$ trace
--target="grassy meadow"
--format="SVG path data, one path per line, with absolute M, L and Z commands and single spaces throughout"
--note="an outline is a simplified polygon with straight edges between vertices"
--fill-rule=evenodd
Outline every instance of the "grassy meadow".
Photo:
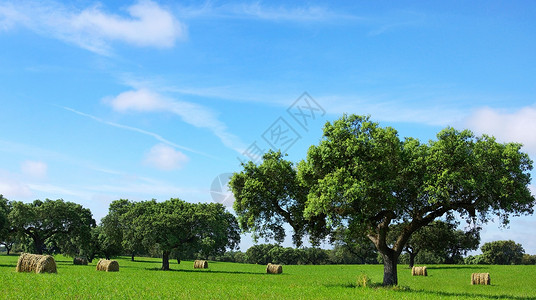
M 275 275 L 265 274 L 265 266 L 258 265 L 216 262 L 209 262 L 209 270 L 193 270 L 193 261 L 183 261 L 180 265 L 171 260 L 172 271 L 160 271 L 161 260 L 149 258 L 137 258 L 133 263 L 127 258 L 119 258 L 120 272 L 95 272 L 97 260 L 87 266 L 73 265 L 71 257 L 55 256 L 58 270 L 57 274 L 16 273 L 15 268 L 18 255 L 0 255 L 0 297 L 7 299 L 125 299 L 133 298 L 144 299 L 168 299 L 172 298 L 201 299 L 288 299 L 354 299 L 358 298 L 375 299 L 536 299 L 536 266 L 488 266 L 428 265 L 428 277 L 412 277 L 410 269 L 405 265 L 399 265 L 398 272 L 400 286 L 392 288 L 378 287 L 382 280 L 383 265 L 357 265 L 283 266 L 283 274 Z M 491 276 L 491 286 L 470 286 L 470 275 L 474 272 L 489 272 Z M 371 287 L 356 287 L 356 281 L 359 275 L 365 273 L 372 281 Z

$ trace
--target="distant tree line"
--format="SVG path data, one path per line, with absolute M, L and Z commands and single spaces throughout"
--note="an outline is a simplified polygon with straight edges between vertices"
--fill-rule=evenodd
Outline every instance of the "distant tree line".
M 241 237 L 237 219 L 220 204 L 212 203 L 191 203 L 176 199 L 159 202 L 155 200 L 135 202 L 124 199 L 114 201 L 110 204 L 108 213 L 97 226 L 90 210 L 78 204 L 61 200 L 36 200 L 30 203 L 9 201 L 0 194 L 0 243 L 8 254 L 20 251 L 43 254 L 62 254 L 73 257 L 84 256 L 90 261 L 101 257 L 109 259 L 121 255 L 129 255 L 133 261 L 136 256 L 162 257 L 162 269 L 167 270 L 171 259 L 205 259 L 230 262 L 260 264 L 274 263 L 287 265 L 300 264 L 373 264 L 382 263 L 382 258 L 371 241 L 359 235 L 354 236 L 346 231 L 335 232 L 331 237 L 333 249 L 322 249 L 318 247 L 286 248 L 277 244 L 257 244 L 242 252 L 236 250 Z M 407 243 L 404 253 L 399 257 L 399 262 L 410 265 L 417 264 L 536 264 L 536 255 L 525 254 L 523 247 L 513 241 L 497 241 L 484 244 L 481 248 L 482 255 L 464 257 L 468 251 L 477 249 L 480 241 L 479 228 L 464 231 L 457 229 L 455 223 L 437 220 L 415 232 Z M 392 244 L 396 236 L 399 226 L 394 228 L 390 238 Z
M 536 255 L 526 254 L 521 244 L 516 243 L 511 240 L 504 240 L 500 241 L 494 241 L 483 244 L 481 248 L 482 254 L 474 256 L 469 256 L 465 258 L 465 264 L 483 264 L 506 265 L 517 265 L 521 264 L 528 265 L 532 265 L 536 264 Z
M 4 246 L 8 255 L 12 250 L 43 254 L 63 254 L 69 256 L 85 256 L 90 261 L 97 257 L 109 258 L 120 255 L 129 255 L 133 260 L 136 255 L 146 255 L 162 257 L 162 270 L 168 270 L 170 258 L 180 259 L 196 256 L 207 257 L 213 255 L 222 255 L 227 250 L 235 250 L 240 242 L 240 231 L 235 217 L 224 209 L 224 205 L 213 203 L 191 203 L 178 199 L 171 199 L 160 203 L 155 200 L 136 202 L 123 199 L 111 202 L 108 215 L 97 225 L 89 209 L 83 207 L 79 204 L 58 200 L 36 200 L 31 203 L 9 201 L 0 194 L 0 244 Z

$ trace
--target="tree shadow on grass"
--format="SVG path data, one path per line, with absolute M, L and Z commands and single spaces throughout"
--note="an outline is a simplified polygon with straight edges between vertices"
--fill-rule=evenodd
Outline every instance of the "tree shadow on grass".
M 502 294 L 498 295 L 493 295 L 483 294 L 464 292 L 450 292 L 438 291 L 418 290 L 414 290 L 407 288 L 409 289 L 405 291 L 400 289 L 400 292 L 410 292 L 426 294 L 432 295 L 434 296 L 455 297 L 459 298 L 460 297 L 476 298 L 477 297 L 481 298 L 494 299 L 503 299 L 526 300 L 536 300 L 536 297 L 525 297 L 509 295 Z
M 463 269 L 467 270 L 480 269 L 489 269 L 489 266 L 481 265 L 467 265 L 463 266 L 432 266 L 428 267 L 427 265 L 427 269 L 432 270 L 437 270 L 444 269 L 442 270 L 455 269 Z
M 165 271 L 164 271 L 159 268 L 145 268 L 146 270 L 153 271 L 174 272 L 194 273 L 198 273 L 200 274 L 204 273 L 211 274 L 239 274 L 254 275 L 275 276 L 285 276 L 289 274 L 271 274 L 254 272 L 234 271 L 226 271 L 204 270 L 194 270 L 176 269 L 172 269 Z
M 344 283 L 328 284 L 324 284 L 325 287 L 330 288 L 372 288 L 376 289 L 378 288 L 382 288 L 382 287 L 381 283 L 370 283 L 365 287 L 361 287 L 354 283 L 348 282 L 349 283 Z
M 330 288 L 336 287 L 339 288 L 362 288 L 383 289 L 390 290 L 401 293 L 412 293 L 427 294 L 432 296 L 449 297 L 462 298 L 460 297 L 475 298 L 500 299 L 529 300 L 536 300 L 536 297 L 527 297 L 508 295 L 503 294 L 497 295 L 492 295 L 475 293 L 463 292 L 455 292 L 433 291 L 418 289 L 412 289 L 406 286 L 401 286 L 385 287 L 380 284 L 382 283 L 372 283 L 366 287 L 359 287 L 354 283 L 341 283 L 339 284 L 324 284 L 325 287 Z
M 0 267 L 11 268 L 16 268 L 16 264 L 0 264 Z
M 148 260 L 140 260 L 136 259 L 133 261 L 129 260 L 129 262 L 134 263 L 139 263 L 137 262 L 144 263 L 152 263 L 156 264 L 159 263 L 161 264 L 162 263 L 161 259 L 160 261 Z M 170 264 L 172 263 L 170 260 Z

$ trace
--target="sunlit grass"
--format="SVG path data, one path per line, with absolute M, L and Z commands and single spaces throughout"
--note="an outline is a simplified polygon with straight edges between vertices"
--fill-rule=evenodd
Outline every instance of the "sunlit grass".
M 58 274 L 45 274 L 15 273 L 15 267 L 18 256 L 0 255 L 0 296 L 6 299 L 80 299 L 84 298 L 99 299 L 119 299 L 123 298 L 154 299 L 184 298 L 225 299 L 245 298 L 250 299 L 279 299 L 283 298 L 298 299 L 353 299 L 357 298 L 378 299 L 491 299 L 501 298 L 514 299 L 536 299 L 536 266 L 458 266 L 428 265 L 428 277 L 411 276 L 411 271 L 403 265 L 399 265 L 399 287 L 389 288 L 380 287 L 384 268 L 380 265 L 283 266 L 283 275 L 265 274 L 265 266 L 259 265 L 209 262 L 209 270 L 193 270 L 193 261 L 183 261 L 179 266 L 175 261 L 171 262 L 172 271 L 160 271 L 161 260 L 149 258 L 137 258 L 134 263 L 127 258 L 119 258 L 120 271 L 107 273 L 95 271 L 97 260 L 87 266 L 72 265 L 72 259 L 56 255 Z M 470 286 L 470 275 L 474 272 L 490 272 L 492 286 Z M 357 277 L 364 273 L 372 281 L 369 288 L 356 287 Z

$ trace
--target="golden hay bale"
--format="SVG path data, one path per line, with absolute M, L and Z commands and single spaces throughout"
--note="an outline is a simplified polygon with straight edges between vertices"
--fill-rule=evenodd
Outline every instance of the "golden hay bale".
M 490 285 L 490 274 L 488 273 L 472 273 L 471 278 L 471 285 Z
M 76 265 L 88 265 L 88 262 L 86 258 L 82 257 L 75 257 L 73 260 L 73 264 Z
M 414 267 L 416 266 L 412 267 L 412 276 L 427 276 L 427 268 L 426 266 L 422 267 Z
M 56 265 L 55 261 L 53 257 L 49 255 L 38 255 L 34 254 L 22 253 L 19 258 L 17 263 L 16 270 L 18 272 L 24 272 L 47 273 L 57 273 Z
M 270 274 L 281 274 L 282 272 L 282 267 L 283 266 L 279 265 L 268 263 L 266 270 L 267 273 Z
M 119 271 L 119 265 L 117 261 L 113 260 L 108 260 L 102 259 L 97 263 L 96 270 L 98 271 L 115 272 Z
M 195 260 L 194 263 L 194 269 L 204 269 L 208 268 L 208 261 L 204 260 Z

